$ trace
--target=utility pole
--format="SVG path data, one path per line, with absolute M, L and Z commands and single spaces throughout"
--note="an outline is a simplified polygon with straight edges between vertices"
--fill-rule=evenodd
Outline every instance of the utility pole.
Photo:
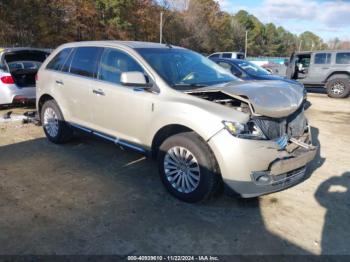
M 300 40 L 299 45 L 299 49 L 298 49 L 300 53 L 301 50 L 302 40 Z
M 245 59 L 247 56 L 247 50 L 248 36 L 248 30 L 246 30 L 245 33 Z
M 160 43 L 162 43 L 163 31 L 163 13 L 161 10 L 160 15 Z

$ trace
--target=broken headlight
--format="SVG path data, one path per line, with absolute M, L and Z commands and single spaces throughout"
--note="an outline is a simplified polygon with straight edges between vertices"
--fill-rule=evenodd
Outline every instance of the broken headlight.
M 224 124 L 226 130 L 227 130 L 233 135 L 239 138 L 252 139 L 262 140 L 263 139 L 267 139 L 266 137 L 259 127 L 252 121 L 250 121 L 244 124 L 237 122 L 225 121 L 221 122 Z

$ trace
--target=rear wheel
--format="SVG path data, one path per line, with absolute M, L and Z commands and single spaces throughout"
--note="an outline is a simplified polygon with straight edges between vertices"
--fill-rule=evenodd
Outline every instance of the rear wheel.
M 173 136 L 164 141 L 160 148 L 158 156 L 158 163 L 161 179 L 166 188 L 172 195 L 181 200 L 187 202 L 196 202 L 204 200 L 208 198 L 217 191 L 220 181 L 220 177 L 218 173 L 217 163 L 213 154 L 206 142 L 199 136 L 192 132 L 178 134 Z
M 57 144 L 64 143 L 70 140 L 73 135 L 73 131 L 71 127 L 65 122 L 62 114 L 57 104 L 54 100 L 50 100 L 45 102 L 42 108 L 41 113 L 41 119 L 44 131 L 48 139 L 52 142 Z
M 350 92 L 350 86 L 349 79 L 347 78 L 337 78 L 327 81 L 326 86 L 327 91 L 328 95 L 329 96 L 333 98 L 344 98 L 348 96 Z

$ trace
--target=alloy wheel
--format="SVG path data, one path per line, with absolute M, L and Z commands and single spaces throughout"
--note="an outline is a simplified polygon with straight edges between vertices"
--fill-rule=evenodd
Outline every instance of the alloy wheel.
M 179 146 L 176 146 L 169 149 L 166 154 L 164 160 L 164 171 L 167 179 L 170 183 L 173 188 L 182 193 L 190 193 L 194 191 L 198 187 L 200 179 L 200 170 L 198 162 L 194 155 L 187 149 Z
M 334 83 L 331 87 L 331 92 L 336 95 L 340 95 L 343 94 L 343 93 L 345 89 L 345 84 L 342 82 L 338 81 Z
M 58 135 L 59 125 L 58 117 L 56 113 L 53 108 L 49 107 L 45 109 L 43 123 L 44 121 L 44 127 L 47 132 L 51 137 L 55 137 Z

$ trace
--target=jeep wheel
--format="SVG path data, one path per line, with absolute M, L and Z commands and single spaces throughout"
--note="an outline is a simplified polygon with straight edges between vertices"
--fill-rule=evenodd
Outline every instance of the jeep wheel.
M 217 164 L 212 152 L 204 140 L 193 132 L 186 132 L 171 137 L 165 140 L 160 147 L 158 157 L 158 163 L 161 179 L 166 188 L 172 195 L 181 200 L 187 202 L 196 202 L 204 200 L 210 197 L 217 190 L 220 180 L 217 168 Z
M 65 122 L 62 114 L 57 104 L 54 100 L 48 100 L 43 106 L 41 112 L 41 119 L 44 131 L 48 139 L 52 142 L 57 144 L 64 143 L 68 141 L 72 138 L 73 132 L 72 128 Z
M 329 97 L 336 98 L 344 98 L 348 96 L 350 91 L 350 88 L 349 79 L 345 78 L 336 78 L 331 80 L 330 80 L 326 83 L 326 87 L 327 91 Z

